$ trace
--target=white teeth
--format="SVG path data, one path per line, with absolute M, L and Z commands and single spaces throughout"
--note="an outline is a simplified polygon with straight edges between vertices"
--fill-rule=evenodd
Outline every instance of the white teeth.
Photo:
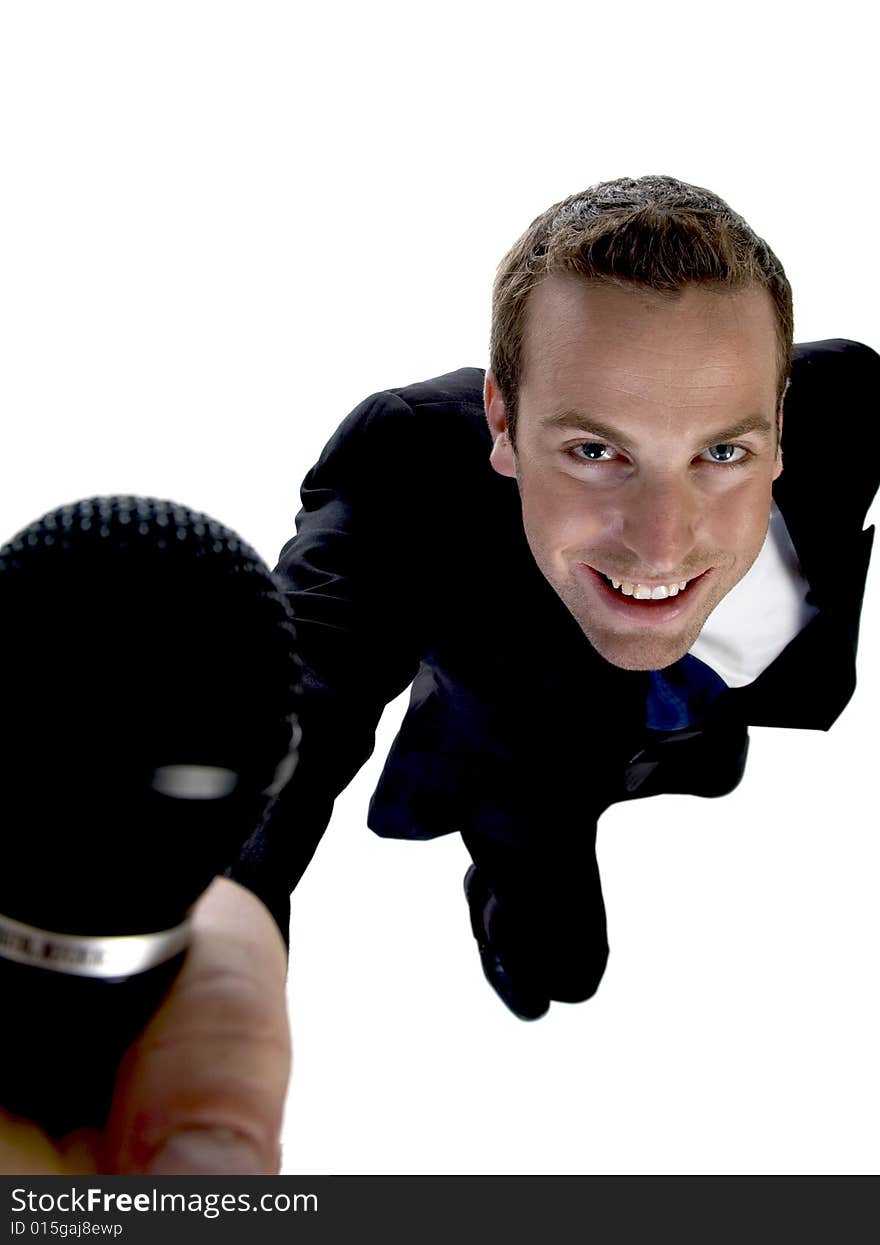
M 613 589 L 621 591 L 622 595 L 630 596 L 638 600 L 661 600 L 675 596 L 686 588 L 689 581 L 685 580 L 675 582 L 669 585 L 659 585 L 653 588 L 649 586 L 627 581 L 620 581 L 609 576 Z

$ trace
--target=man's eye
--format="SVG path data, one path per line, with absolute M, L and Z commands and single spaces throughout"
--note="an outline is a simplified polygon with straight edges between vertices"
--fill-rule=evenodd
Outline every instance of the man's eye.
M 735 463 L 741 461 L 749 452 L 743 447 L 727 443 L 710 446 L 701 457 L 709 456 L 707 461 L 723 464 Z
M 573 455 L 582 461 L 599 462 L 611 460 L 615 453 L 611 447 L 603 443 L 593 442 L 586 442 L 573 447 Z

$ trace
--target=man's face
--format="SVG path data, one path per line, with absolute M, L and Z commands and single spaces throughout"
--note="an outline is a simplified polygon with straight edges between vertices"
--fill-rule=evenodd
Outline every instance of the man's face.
M 692 646 L 712 610 L 748 570 L 761 549 L 768 527 L 772 483 L 782 470 L 777 448 L 775 319 L 769 294 L 757 287 L 731 292 L 690 285 L 674 298 L 565 275 L 546 278 L 529 296 L 514 450 L 508 437 L 504 404 L 490 373 L 486 381 L 486 411 L 494 442 L 491 460 L 496 472 L 517 478 L 526 536 L 536 562 L 597 651 L 612 664 L 631 670 L 662 669 L 682 657 Z

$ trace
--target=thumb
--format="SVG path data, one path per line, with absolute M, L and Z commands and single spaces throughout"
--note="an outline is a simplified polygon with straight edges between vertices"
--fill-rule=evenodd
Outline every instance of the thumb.
M 249 891 L 227 878 L 216 878 L 195 908 L 193 939 L 179 976 L 154 1017 L 128 1052 L 121 1067 L 106 1133 L 106 1169 L 124 1174 L 275 1174 L 280 1166 L 279 1140 L 291 1056 L 285 992 L 286 952 L 276 924 L 264 905 Z

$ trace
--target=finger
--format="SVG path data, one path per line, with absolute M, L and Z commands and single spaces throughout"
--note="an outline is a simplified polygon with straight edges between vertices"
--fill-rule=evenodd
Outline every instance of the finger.
M 99 1147 L 98 1134 L 93 1130 L 81 1130 L 65 1139 L 60 1145 L 56 1144 L 36 1125 L 0 1110 L 0 1173 L 10 1175 L 59 1175 L 94 1174 L 97 1170 Z
M 195 908 L 193 940 L 180 974 L 161 1007 L 123 1061 L 107 1131 L 106 1169 L 122 1173 L 177 1174 L 274 1174 L 280 1165 L 279 1140 L 291 1056 L 285 992 L 286 952 L 277 927 L 264 905 L 249 891 L 226 878 L 217 878 Z

